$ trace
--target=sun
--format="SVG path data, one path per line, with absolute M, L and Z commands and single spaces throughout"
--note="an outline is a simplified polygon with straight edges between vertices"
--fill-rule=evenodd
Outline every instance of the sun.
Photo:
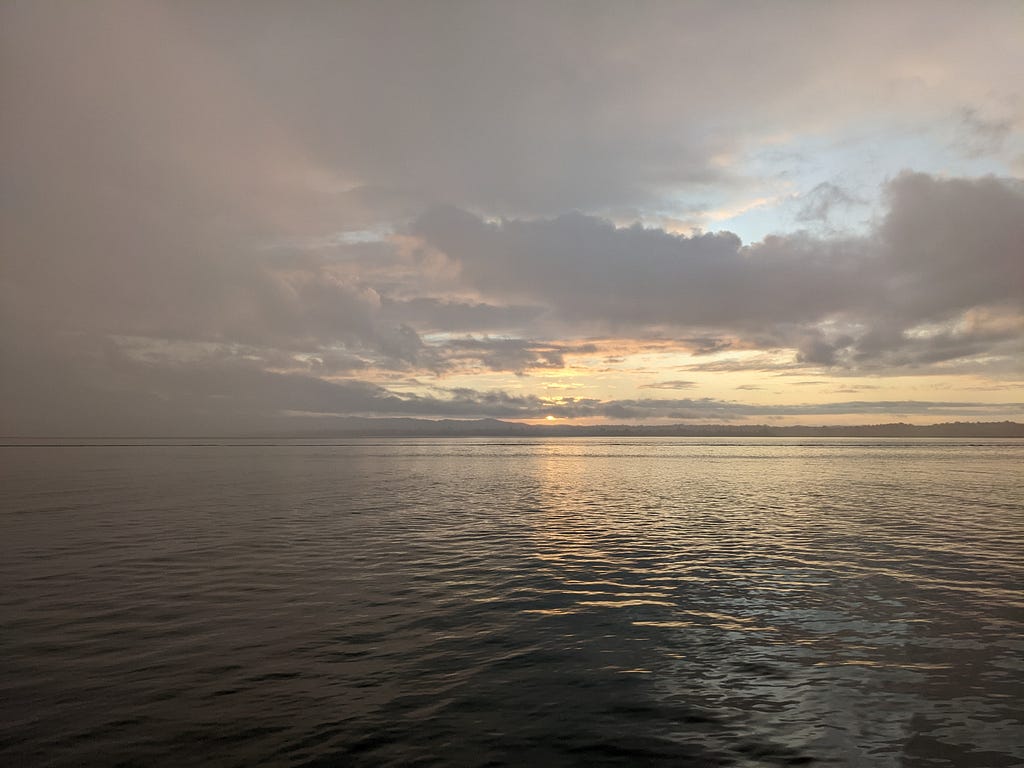
M 548 421 L 553 421 L 557 418 L 556 417 L 552 415 L 548 415 L 544 418 Z

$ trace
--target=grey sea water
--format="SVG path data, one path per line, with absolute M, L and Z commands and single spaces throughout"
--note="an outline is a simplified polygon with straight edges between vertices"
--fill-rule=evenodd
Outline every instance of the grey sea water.
M 562 440 L 146 441 L 66 445 L 18 444 L 0 448 L 0 644 L 3 765 L 373 765 L 1014 766 L 1024 764 L 1021 723 L 1024 442 L 981 440 L 589 439 Z

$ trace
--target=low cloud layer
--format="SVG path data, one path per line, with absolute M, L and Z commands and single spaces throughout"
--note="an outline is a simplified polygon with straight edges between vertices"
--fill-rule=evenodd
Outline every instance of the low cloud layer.
M 213 435 L 315 430 L 318 420 L 347 415 L 394 417 L 536 419 L 546 418 L 621 421 L 737 422 L 775 420 L 787 417 L 832 420 L 853 416 L 859 421 L 874 422 L 924 415 L 935 421 L 953 420 L 966 414 L 981 420 L 1024 419 L 1024 402 L 995 404 L 969 401 L 846 401 L 826 403 L 755 404 L 705 397 L 612 399 L 569 397 L 552 400 L 535 395 L 466 388 L 435 388 L 428 394 L 400 391 L 357 380 L 327 380 L 304 374 L 275 373 L 248 359 L 215 355 L 186 362 L 140 361 L 108 348 L 105 355 L 93 355 L 70 366 L 26 368 L 20 376 L 6 377 L 0 390 L 5 402 L 30 402 L 34 396 L 47 403 L 46 409 L 25 409 L 7 414 L 6 433 L 17 435 Z

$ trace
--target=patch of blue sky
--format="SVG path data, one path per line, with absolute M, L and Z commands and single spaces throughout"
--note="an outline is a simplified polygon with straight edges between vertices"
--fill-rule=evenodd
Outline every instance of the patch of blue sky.
M 333 234 L 324 240 L 331 244 L 356 244 L 380 242 L 386 241 L 394 232 L 392 228 L 388 227 L 382 227 L 381 228 L 341 231 Z
M 345 230 L 333 232 L 329 234 L 277 239 L 263 246 L 266 250 L 325 250 L 348 245 L 363 245 L 386 242 L 394 233 L 394 229 L 390 227 L 380 227 L 375 229 Z
M 737 209 L 737 214 L 716 218 L 706 229 L 733 231 L 746 243 L 758 241 L 768 235 L 807 230 L 831 234 L 864 232 L 885 209 L 884 190 L 886 183 L 906 170 L 940 175 L 973 177 L 989 175 L 1012 176 L 1016 149 L 1012 141 L 998 152 L 973 153 L 956 143 L 956 126 L 950 124 L 931 127 L 918 131 L 867 130 L 840 138 L 821 136 L 803 136 L 756 150 L 743 157 L 741 163 L 750 182 L 744 191 L 748 200 L 769 200 L 763 204 L 749 205 L 737 197 L 722 207 Z M 815 220 L 814 194 L 821 191 L 822 184 L 841 194 L 831 205 L 820 207 L 823 216 Z

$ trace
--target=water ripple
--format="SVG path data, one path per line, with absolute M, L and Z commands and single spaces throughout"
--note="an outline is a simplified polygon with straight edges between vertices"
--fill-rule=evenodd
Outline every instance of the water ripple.
M 0 584 L 3 720 L 0 757 L 4 764 L 430 765 L 617 764 L 928 766 L 1024 765 L 1020 726 L 1024 490 L 1019 478 L 1024 445 L 1003 441 L 721 440 L 350 441 L 342 444 L 205 441 L 0 449 L 3 476 Z

